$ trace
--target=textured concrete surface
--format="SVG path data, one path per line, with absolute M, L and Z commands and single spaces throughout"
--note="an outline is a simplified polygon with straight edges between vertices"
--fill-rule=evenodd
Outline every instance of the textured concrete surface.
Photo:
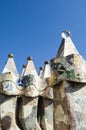
M 8 54 L 8 59 L 0 77 L 0 130 L 86 130 L 86 62 L 82 56 L 79 53 L 73 43 L 70 36 L 70 32 L 66 30 L 62 33 L 62 39 L 60 47 L 55 58 L 51 59 L 50 62 L 46 61 L 44 63 L 44 68 L 40 67 L 40 73 L 38 74 L 35 67 L 32 57 L 28 57 L 27 60 L 27 64 L 23 66 L 22 72 L 19 76 L 14 59 L 12 54 Z
M 0 94 L 0 122 L 1 130 L 20 130 L 20 129 L 17 124 L 16 117 L 16 107 L 17 103 L 16 105 L 17 97 L 4 95 L 2 94 Z

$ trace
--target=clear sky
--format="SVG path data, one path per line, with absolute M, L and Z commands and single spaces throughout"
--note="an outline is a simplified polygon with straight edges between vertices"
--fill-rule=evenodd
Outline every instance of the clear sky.
M 13 53 L 17 68 L 20 74 L 22 69 L 22 64 L 26 64 L 27 62 L 27 58 L 28 56 L 32 56 L 36 67 L 38 72 L 40 66 L 44 66 L 44 61 L 47 60 L 49 61 L 51 58 L 55 57 L 61 41 L 61 32 L 66 29 L 70 30 L 72 39 L 74 43 L 78 50 L 85 59 L 86 57 L 86 0 L 0 0 L 0 73 L 4 67 L 5 63 L 7 60 L 7 56 L 9 53 Z

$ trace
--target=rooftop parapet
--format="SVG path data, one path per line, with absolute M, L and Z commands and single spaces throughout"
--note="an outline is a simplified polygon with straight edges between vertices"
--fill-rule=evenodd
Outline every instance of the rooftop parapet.
M 24 95 L 34 97 L 43 94 L 44 91 L 49 87 L 51 87 L 59 82 L 63 80 L 86 83 L 86 71 L 85 73 L 86 67 L 86 62 L 81 55 L 80 55 L 72 41 L 70 36 L 70 32 L 66 30 L 62 32 L 62 39 L 60 47 L 57 54 L 55 58 L 51 59 L 50 62 L 46 61 L 45 61 L 44 65 L 44 69 L 40 67 L 40 71 L 39 76 L 36 70 L 35 66 L 33 62 L 33 59 L 30 55 L 27 59 L 27 64 L 23 66 L 22 72 L 20 76 L 19 76 L 15 63 L 13 54 L 9 54 L 8 57 L 8 59 L 0 77 L 0 82 L 6 83 L 6 79 L 7 77 L 7 84 L 9 83 L 8 81 L 10 81 L 14 83 L 15 84 L 12 91 L 13 91 L 14 95 L 20 93 Z M 12 88 L 9 88 L 10 91 Z M 5 86 L 4 84 L 1 86 Z M 1 88 L 5 88 L 7 87 L 3 87 Z M 8 91 L 7 89 L 5 92 Z M 18 90 L 18 91 L 15 90 L 19 89 Z M 4 80 L 5 82 L 3 82 Z M 10 92 L 11 95 L 11 91 Z

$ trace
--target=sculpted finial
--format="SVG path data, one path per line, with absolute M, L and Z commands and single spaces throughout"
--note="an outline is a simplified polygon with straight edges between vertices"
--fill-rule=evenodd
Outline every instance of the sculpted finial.
M 13 58 L 15 56 L 12 54 L 8 54 L 8 58 Z
M 70 37 L 71 33 L 70 35 L 70 31 L 66 30 L 65 29 L 62 33 L 62 38 Z
M 26 60 L 30 60 L 34 59 L 30 56 L 26 58 L 28 59 Z
M 47 61 L 44 62 L 45 65 L 50 63 Z

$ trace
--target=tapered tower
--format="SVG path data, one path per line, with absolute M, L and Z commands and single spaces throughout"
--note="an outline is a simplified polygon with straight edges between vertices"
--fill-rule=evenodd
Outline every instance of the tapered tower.
M 55 58 L 51 60 L 51 65 L 52 71 L 56 79 L 53 86 L 54 96 L 54 130 L 85 130 L 86 128 L 86 112 L 85 108 L 86 104 L 85 102 L 86 98 L 86 62 L 83 58 L 79 53 L 73 43 L 71 39 L 69 31 L 64 31 L 62 34 L 62 40 L 61 45 Z

